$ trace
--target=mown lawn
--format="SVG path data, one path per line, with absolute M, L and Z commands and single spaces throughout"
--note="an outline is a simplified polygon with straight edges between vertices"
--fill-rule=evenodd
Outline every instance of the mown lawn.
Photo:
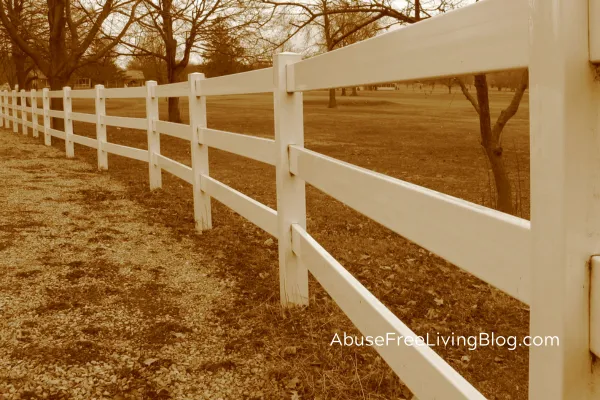
M 198 251 L 219 259 L 223 276 L 230 276 L 238 289 L 239 298 L 233 310 L 223 310 L 222 321 L 233 326 L 252 325 L 257 327 L 247 342 L 225 343 L 232 348 L 249 352 L 262 351 L 273 364 L 271 375 L 284 392 L 294 390 L 306 398 L 407 398 L 408 393 L 371 349 L 330 347 L 334 332 L 351 331 L 351 324 L 315 282 L 311 283 L 312 307 L 283 314 L 278 310 L 277 251 L 267 235 L 215 201 L 213 205 L 213 230 L 195 237 Z M 328 109 L 326 92 L 307 93 L 304 98 L 306 147 L 339 159 L 489 207 L 493 200 L 493 186 L 481 148 L 475 111 L 459 92 L 448 94 L 446 89 L 419 93 L 407 88 L 396 92 L 360 92 L 358 97 L 338 97 L 339 109 Z M 307 190 L 308 231 L 357 278 L 417 333 L 471 335 L 483 332 L 522 337 L 528 333 L 528 310 L 525 306 L 357 213 L 310 186 Z M 433 348 L 489 398 L 518 399 L 527 397 L 528 354 L 526 349 L 486 348 L 471 351 L 463 347 Z M 190 186 L 164 172 L 164 190 L 152 193 L 147 190 L 147 164 L 109 155 L 109 174 L 130 184 L 130 196 L 146 206 L 149 222 L 170 226 L 177 235 L 194 236 Z M 219 96 L 208 100 L 208 127 L 273 138 L 273 106 L 271 95 Z M 211 148 L 210 155 L 210 175 L 275 209 L 275 168 Z M 529 164 L 528 99 L 527 94 L 518 113 L 507 126 L 503 135 L 506 159 L 522 218 L 529 217 Z M 107 100 L 107 113 L 111 115 L 144 117 L 145 102 L 133 100 Z M 146 149 L 146 132 L 109 128 L 109 141 Z M 189 143 L 163 135 L 161 146 L 162 154 L 189 164 Z M 490 95 L 495 116 L 509 102 L 512 92 L 494 92 Z M 74 111 L 93 112 L 93 102 L 74 99 Z M 76 145 L 76 155 L 95 163 L 95 151 Z M 94 126 L 76 122 L 75 133 L 94 136 Z M 161 119 L 166 119 L 166 102 L 161 100 Z M 182 98 L 183 115 L 187 120 L 187 100 Z M 56 146 L 63 146 L 63 141 L 52 138 Z

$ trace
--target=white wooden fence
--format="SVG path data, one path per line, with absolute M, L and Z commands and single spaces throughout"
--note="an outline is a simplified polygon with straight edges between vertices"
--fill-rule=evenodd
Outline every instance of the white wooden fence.
M 599 397 L 597 370 L 590 347 L 600 354 L 600 298 L 590 282 L 600 281 L 595 254 L 600 254 L 600 225 L 599 88 L 594 79 L 594 62 L 600 62 L 600 39 L 596 33 L 600 22 L 599 0 L 487 0 L 336 51 L 305 60 L 293 53 L 275 55 L 273 68 L 208 79 L 201 74 L 191 74 L 187 82 L 157 86 L 154 81 L 141 88 L 78 90 L 20 92 L 21 106 L 16 106 L 17 92 L 2 93 L 0 124 L 37 136 L 42 130 L 46 146 L 53 136 L 65 140 L 67 157 L 74 157 L 74 143 L 98 149 L 98 169 L 108 169 L 107 153 L 148 162 L 151 189 L 161 187 L 162 169 L 193 185 L 195 222 L 198 230 L 211 229 L 211 197 L 221 202 L 278 239 L 281 304 L 308 304 L 308 274 L 309 270 L 364 335 L 385 336 L 387 332 L 410 337 L 416 335 L 333 258 L 306 232 L 305 181 L 309 184 L 527 304 L 531 306 L 531 335 L 559 335 L 560 347 L 530 347 L 530 399 L 583 399 Z M 303 147 L 303 91 L 504 70 L 530 67 L 531 171 L 531 218 L 530 222 L 318 154 Z M 375 348 L 419 399 L 477 399 L 483 396 L 428 346 L 391 345 Z M 206 128 L 206 96 L 272 92 L 275 106 L 275 140 L 265 139 Z M 267 163 L 276 167 L 277 212 L 209 176 L 208 168 L 208 146 Z M 159 97 L 189 97 L 190 126 L 158 120 Z M 116 126 L 148 131 L 148 151 L 107 142 L 105 126 Z M 106 98 L 146 98 L 147 118 L 106 116 Z M 169 135 L 190 141 L 192 158 L 191 168 L 160 154 L 160 135 Z M 72 99 L 95 98 L 96 114 L 71 112 Z M 96 124 L 96 139 L 74 133 L 72 120 Z M 50 98 L 64 98 L 64 111 L 50 110 Z M 50 128 L 50 117 L 65 119 L 65 131 Z M 25 97 L 31 97 L 31 107 L 26 107 Z M 44 107 L 36 108 L 40 96 Z

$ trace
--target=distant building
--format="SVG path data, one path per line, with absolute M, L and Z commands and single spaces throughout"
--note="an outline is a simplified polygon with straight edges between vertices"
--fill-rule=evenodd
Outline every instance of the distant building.
M 37 69 L 33 69 L 30 73 L 32 79 L 31 82 L 31 87 L 40 90 L 44 88 L 50 87 L 49 82 L 46 76 L 40 71 L 36 68 Z
M 129 70 L 124 73 L 125 76 L 123 80 L 123 87 L 137 87 L 145 85 L 145 77 L 143 71 L 139 70 Z
M 378 91 L 386 91 L 399 90 L 400 85 L 396 83 L 386 83 L 384 84 L 374 85 L 360 86 L 361 90 Z
M 92 81 L 90 78 L 84 77 L 79 77 L 78 79 L 77 77 L 73 83 L 73 89 L 88 89 L 92 88 Z

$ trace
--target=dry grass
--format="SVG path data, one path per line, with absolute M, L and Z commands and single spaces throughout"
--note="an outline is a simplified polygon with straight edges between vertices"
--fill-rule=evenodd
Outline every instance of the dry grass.
M 150 193 L 147 188 L 147 165 L 110 155 L 109 160 L 110 175 L 125 183 L 128 199 L 134 199 L 145 211 L 148 223 L 170 228 L 174 237 L 192 241 L 197 252 L 216 263 L 215 276 L 230 283 L 237 296 L 230 305 L 221 305 L 217 315 L 230 332 L 253 327 L 244 338 L 233 333 L 225 342 L 225 349 L 245 354 L 264 354 L 272 387 L 268 398 L 287 398 L 297 392 L 302 398 L 337 399 L 363 399 L 407 398 L 410 394 L 372 349 L 329 347 L 334 332 L 353 332 L 352 325 L 316 282 L 311 282 L 311 308 L 282 313 L 278 306 L 277 247 L 268 243 L 269 236 L 218 203 L 213 203 L 214 229 L 198 236 L 193 235 L 191 191 L 188 185 L 164 173 L 164 190 Z M 478 124 L 471 106 L 459 95 L 413 93 L 409 90 L 399 93 L 361 93 L 361 97 L 341 99 L 339 110 L 327 110 L 325 93 L 310 93 L 305 96 L 306 147 L 336 158 L 471 201 L 489 206 L 492 202 L 485 160 L 479 147 Z M 528 333 L 528 311 L 523 305 L 310 187 L 307 192 L 308 231 L 357 278 L 418 334 L 474 334 L 481 332 L 522 336 Z M 518 399 L 527 397 L 527 349 L 512 351 L 502 348 L 484 348 L 471 352 L 467 348 L 449 348 L 434 349 L 489 398 Z M 272 99 L 265 95 L 209 98 L 208 107 L 209 126 L 229 131 L 273 137 Z M 274 168 L 223 152 L 210 150 L 211 176 L 275 208 Z M 528 218 L 529 198 L 528 107 L 526 102 L 505 130 L 507 162 L 513 180 L 519 177 L 521 214 Z M 146 148 L 145 132 L 110 128 L 109 141 L 141 148 Z M 163 136 L 161 148 L 165 155 L 189 163 L 189 143 Z M 108 100 L 108 113 L 113 115 L 144 116 L 143 102 Z M 492 107 L 496 114 L 509 100 L 510 94 L 493 92 Z M 76 154 L 95 165 L 95 152 L 76 145 Z M 75 111 L 92 111 L 91 103 L 80 101 L 74 103 Z M 76 123 L 76 133 L 93 135 L 93 127 Z M 236 366 L 210 363 L 207 368 L 220 370 Z M 165 103 L 161 101 L 161 117 L 165 117 Z M 55 140 L 56 146 L 62 148 L 62 141 Z

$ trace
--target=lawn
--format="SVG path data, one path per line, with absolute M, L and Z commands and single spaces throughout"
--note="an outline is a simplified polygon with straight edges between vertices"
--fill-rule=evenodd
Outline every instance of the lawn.
M 131 197 L 146 207 L 149 222 L 170 226 L 177 235 L 194 237 L 198 251 L 218 259 L 223 276 L 230 277 L 240 296 L 232 310 L 223 310 L 221 321 L 234 330 L 242 326 L 256 326 L 247 342 L 224 343 L 225 347 L 251 352 L 262 351 L 273 365 L 270 374 L 282 392 L 294 390 L 306 398 L 408 398 L 408 393 L 371 349 L 330 347 L 333 333 L 352 330 L 350 323 L 315 282 L 311 282 L 311 308 L 283 313 L 278 310 L 277 251 L 265 233 L 213 200 L 213 231 L 194 236 L 190 186 L 165 172 L 163 190 L 151 193 L 147 187 L 147 164 L 109 155 L 109 174 L 129 184 Z M 304 95 L 306 148 L 485 206 L 493 205 L 493 186 L 480 143 L 476 113 L 459 91 L 448 95 L 446 87 L 430 93 L 407 88 L 391 92 L 359 92 L 359 97 L 338 97 L 339 109 L 327 109 L 327 92 L 312 92 Z M 309 186 L 307 190 L 308 231 L 339 261 L 416 333 L 470 335 L 484 332 L 523 337 L 528 334 L 529 308 Z M 489 347 L 471 351 L 463 347 L 433 348 L 488 398 L 526 399 L 528 358 L 527 348 L 509 349 Z M 273 138 L 273 107 L 271 95 L 248 95 L 208 98 L 208 127 Z M 209 151 L 211 176 L 276 209 L 274 167 L 213 149 Z M 529 162 L 528 97 L 527 93 L 517 115 L 508 123 L 503 134 L 506 162 L 519 206 L 519 216 L 529 218 Z M 107 100 L 108 115 L 145 117 L 145 106 L 142 100 Z M 146 149 L 146 132 L 126 129 L 108 128 L 108 141 Z M 190 143 L 163 135 L 161 142 L 161 153 L 189 165 Z M 494 116 L 510 101 L 512 92 L 491 92 L 491 104 Z M 93 112 L 93 101 L 73 100 L 73 111 Z M 75 122 L 75 133 L 94 136 L 94 125 Z M 95 163 L 95 151 L 76 145 L 75 154 Z M 161 119 L 166 119 L 166 101 L 160 100 Z M 187 121 L 187 99 L 182 99 L 181 109 Z M 55 146 L 64 146 L 63 141 L 53 138 Z

